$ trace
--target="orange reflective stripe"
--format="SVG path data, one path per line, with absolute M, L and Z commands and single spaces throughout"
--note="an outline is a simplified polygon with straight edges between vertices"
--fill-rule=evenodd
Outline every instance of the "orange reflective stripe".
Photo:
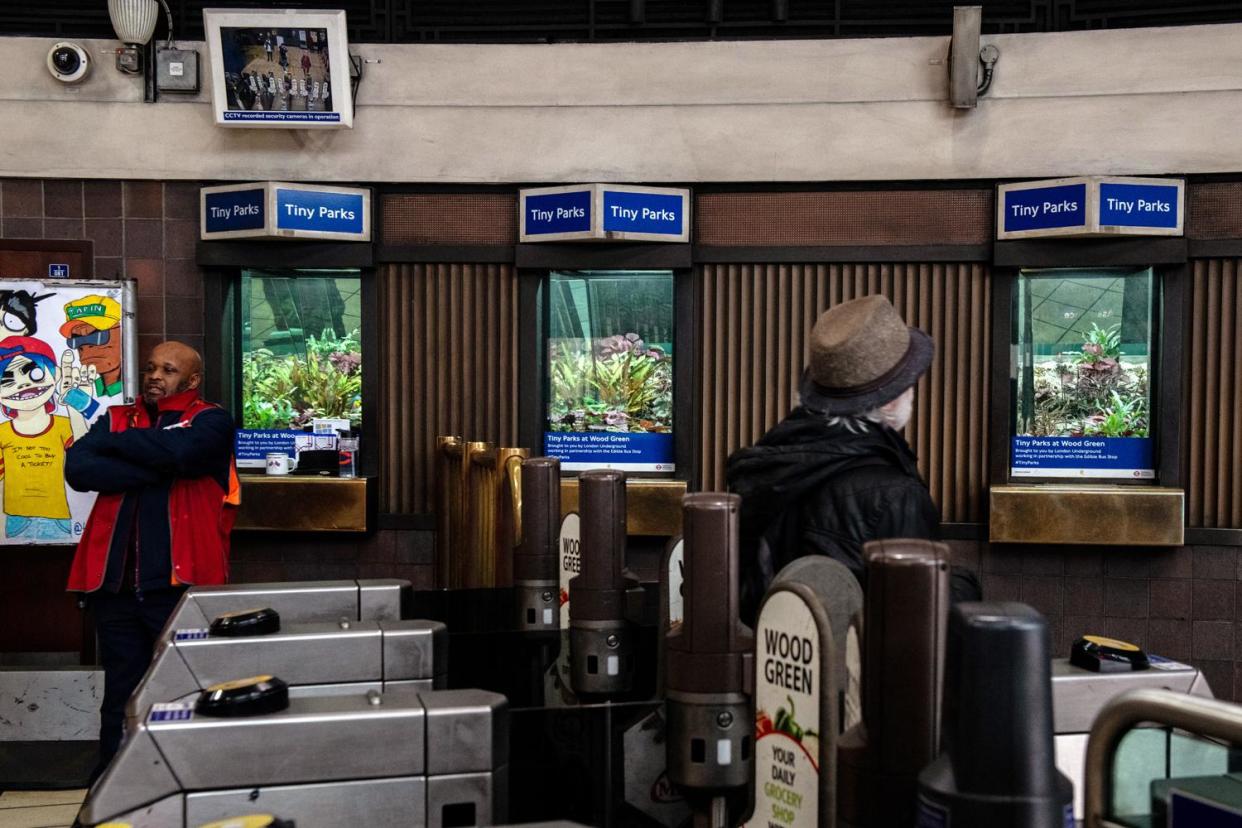
M 241 489 L 239 477 L 237 473 L 235 462 L 230 461 L 229 488 L 224 500 L 225 506 L 239 507 L 241 502 Z

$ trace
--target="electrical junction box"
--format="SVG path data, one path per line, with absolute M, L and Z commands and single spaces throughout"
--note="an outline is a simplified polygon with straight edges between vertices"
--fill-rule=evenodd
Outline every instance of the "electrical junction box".
M 198 53 L 193 50 L 170 49 L 157 49 L 156 56 L 156 81 L 157 89 L 162 92 L 185 93 L 197 93 L 199 89 L 199 72 Z

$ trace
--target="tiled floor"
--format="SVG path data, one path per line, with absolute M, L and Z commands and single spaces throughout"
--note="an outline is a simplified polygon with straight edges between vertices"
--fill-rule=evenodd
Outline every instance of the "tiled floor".
M 59 791 L 7 791 L 0 794 L 0 828 L 66 828 L 71 825 L 86 794 L 86 789 Z

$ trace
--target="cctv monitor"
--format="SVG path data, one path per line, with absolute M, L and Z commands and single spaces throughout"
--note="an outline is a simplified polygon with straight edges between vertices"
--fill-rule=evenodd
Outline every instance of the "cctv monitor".
M 226 127 L 315 129 L 352 127 L 353 111 L 345 11 L 204 9 L 203 16 L 210 61 L 214 117 L 217 124 Z

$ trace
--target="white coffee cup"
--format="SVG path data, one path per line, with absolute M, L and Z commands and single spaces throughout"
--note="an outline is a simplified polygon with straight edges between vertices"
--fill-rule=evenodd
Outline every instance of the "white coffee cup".
M 274 452 L 266 454 L 266 474 L 271 475 L 287 475 L 296 468 L 296 460 L 291 459 L 287 453 L 279 452 Z

